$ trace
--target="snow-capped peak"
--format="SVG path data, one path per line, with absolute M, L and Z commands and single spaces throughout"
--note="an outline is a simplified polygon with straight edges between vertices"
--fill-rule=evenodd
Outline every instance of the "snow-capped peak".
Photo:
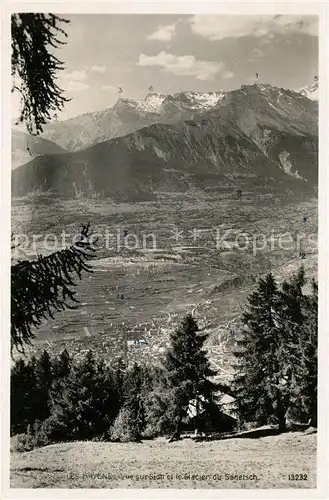
M 220 91 L 216 92 L 202 93 L 197 92 L 193 93 L 192 98 L 197 106 L 197 107 L 202 108 L 208 109 L 213 107 L 217 105 L 222 98 L 226 95 L 224 92 Z
M 314 81 L 313 83 L 304 87 L 298 89 L 295 91 L 310 99 L 314 100 L 318 100 L 319 98 L 319 90 L 318 81 Z
M 145 98 L 138 102 L 137 107 L 145 111 L 153 112 L 157 112 L 161 110 L 161 107 L 166 97 L 165 95 L 157 93 L 149 93 Z

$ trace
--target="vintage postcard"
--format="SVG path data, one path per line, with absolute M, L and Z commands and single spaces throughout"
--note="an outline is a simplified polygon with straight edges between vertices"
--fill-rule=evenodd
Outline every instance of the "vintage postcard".
M 3 277 L 11 283 L 8 302 L 3 302 L 4 376 L 3 399 L 3 498 L 64 496 L 91 491 L 116 498 L 145 494 L 211 498 L 277 496 L 284 498 L 325 498 L 326 392 L 326 338 L 325 297 L 326 265 L 318 247 L 325 244 L 325 192 L 327 163 L 320 133 L 325 134 L 327 93 L 326 4 L 273 3 L 187 4 L 21 2 L 3 6 L 3 171 L 4 215 L 12 220 L 6 226 L 8 257 Z

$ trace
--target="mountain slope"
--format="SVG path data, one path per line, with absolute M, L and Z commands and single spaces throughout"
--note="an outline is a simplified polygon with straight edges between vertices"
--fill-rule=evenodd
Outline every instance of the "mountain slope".
M 172 125 L 156 124 L 125 136 L 100 143 L 87 149 L 73 153 L 38 157 L 12 173 L 12 196 L 20 196 L 35 191 L 50 191 L 69 198 L 81 195 L 105 197 L 110 197 L 117 201 L 141 201 L 155 199 L 157 192 L 185 192 L 191 189 L 198 189 L 206 192 L 242 188 L 263 189 L 265 175 L 280 189 L 284 190 L 292 179 L 296 189 L 302 189 L 304 182 L 294 177 L 289 177 L 280 164 L 262 152 L 258 146 L 233 122 L 217 113 L 213 113 L 203 120 L 182 122 Z M 312 176 L 316 168 L 316 159 L 308 165 Z
M 12 170 L 30 161 L 32 157 L 47 154 L 57 154 L 64 153 L 66 150 L 51 141 L 39 136 L 34 136 L 19 130 L 12 129 Z
M 281 168 L 289 175 L 317 183 L 317 169 L 313 166 L 317 164 L 318 144 L 318 106 L 316 102 L 312 101 L 301 95 L 292 91 L 276 88 L 269 85 L 252 85 L 250 86 L 243 86 L 238 90 L 228 93 L 215 111 L 210 112 L 210 114 L 219 113 L 234 122 L 259 148 L 268 158 L 280 164 Z

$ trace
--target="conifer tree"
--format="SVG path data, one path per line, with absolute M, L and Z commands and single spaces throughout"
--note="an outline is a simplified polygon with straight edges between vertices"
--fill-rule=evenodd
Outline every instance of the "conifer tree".
M 285 430 L 285 417 L 289 404 L 289 394 L 286 389 L 281 368 L 281 361 L 283 337 L 282 329 L 278 319 L 278 313 L 280 305 L 280 293 L 272 273 L 260 280 L 256 291 L 248 297 L 248 310 L 244 312 L 241 319 L 243 325 L 242 338 L 236 342 L 238 347 L 234 354 L 238 360 L 234 384 L 235 390 L 236 402 L 241 422 L 255 422 L 261 425 L 268 423 L 273 419 L 277 421 L 281 430 Z
M 92 352 L 90 350 L 80 362 L 73 363 L 71 370 L 62 387 L 62 389 L 58 394 L 54 393 L 52 399 L 52 417 L 54 433 L 59 428 L 63 429 L 63 434 L 62 439 L 68 440 L 73 439 L 91 439 L 95 437 L 105 435 L 108 431 L 118 411 L 118 397 L 114 388 L 114 384 L 110 369 L 106 367 L 103 360 L 96 360 Z
M 23 354 L 25 353 L 24 346 L 30 345 L 35 337 L 33 329 L 40 326 L 44 318 L 54 318 L 54 312 L 76 308 L 78 301 L 75 297 L 75 291 L 71 289 L 77 284 L 73 281 L 74 276 L 81 279 L 83 272 L 92 272 L 92 268 L 88 262 L 94 258 L 97 240 L 93 241 L 89 225 L 83 227 L 74 244 L 67 248 L 44 257 L 40 255 L 33 261 L 22 260 L 11 266 L 11 345 L 12 353 L 14 349 Z
M 305 310 L 307 314 L 307 318 L 302 326 L 302 330 L 301 335 L 303 348 L 300 366 L 300 372 L 296 377 L 299 382 L 300 388 L 300 397 L 301 403 L 309 422 L 313 427 L 317 427 L 317 409 L 318 399 L 317 395 L 318 379 L 317 375 L 318 371 L 318 288 L 317 284 L 313 279 L 312 288 L 312 294 L 305 300 Z
M 235 354 L 238 360 L 234 386 L 237 408 L 242 422 L 252 421 L 261 425 L 276 420 L 281 431 L 285 431 L 287 414 L 298 420 L 308 418 L 316 426 L 317 390 L 317 285 L 313 281 L 313 292 L 311 296 L 304 295 L 303 290 L 306 280 L 304 268 L 302 266 L 297 273 L 283 283 L 280 291 L 271 273 L 259 281 L 258 288 L 248 299 L 249 304 L 248 311 L 243 314 L 242 321 L 244 326 L 242 339 L 238 340 L 238 348 Z
M 145 427 L 145 410 L 142 391 L 143 389 L 143 369 L 136 363 L 134 363 L 133 367 L 128 371 L 125 382 L 124 393 L 124 406 L 128 411 L 131 417 L 132 425 L 132 434 L 135 441 L 140 440 L 143 431 Z
M 24 359 L 20 358 L 14 364 L 11 370 L 10 389 L 10 412 L 11 434 L 21 433 L 26 432 L 27 426 L 33 424 L 33 422 L 36 417 L 34 403 L 35 399 L 34 395 L 36 382 L 35 377 L 35 358 L 27 362 Z
M 164 426 L 173 433 L 171 440 L 179 439 L 181 434 L 183 420 L 187 417 L 189 405 L 194 400 L 197 414 L 210 403 L 214 400 L 214 392 L 217 386 L 208 379 L 217 373 L 211 370 L 209 361 L 205 350 L 203 350 L 204 344 L 208 336 L 206 334 L 199 332 L 197 324 L 191 315 L 187 315 L 183 320 L 181 324 L 171 335 L 171 347 L 168 349 L 164 363 L 164 367 L 166 371 L 167 383 L 167 390 L 164 391 L 165 399 L 160 396 L 160 404 L 165 411 L 164 418 Z
M 123 359 L 120 357 L 117 362 L 114 373 L 114 382 L 115 388 L 118 394 L 120 407 L 123 405 L 124 397 L 124 382 L 126 374 L 126 365 Z
M 282 359 L 289 368 L 290 376 L 291 399 L 290 403 L 292 416 L 299 420 L 310 420 L 313 426 L 317 426 L 317 352 L 318 346 L 317 337 L 317 326 L 318 289 L 314 279 L 312 283 L 312 295 L 304 295 L 303 288 L 307 282 L 304 270 L 302 266 L 298 273 L 282 285 L 282 321 L 286 339 L 283 350 Z
M 68 352 L 66 348 L 64 348 L 64 349 L 57 358 L 53 359 L 52 365 L 53 367 L 53 376 L 55 381 L 61 380 L 69 375 L 72 363 L 72 359 Z
M 35 401 L 35 418 L 41 422 L 45 420 L 50 414 L 50 393 L 53 380 L 52 366 L 49 354 L 45 349 L 37 360 L 35 366 L 35 378 L 36 382 Z
M 69 21 L 53 14 L 35 13 L 18 13 L 11 16 L 12 50 L 12 92 L 18 91 L 21 95 L 21 110 L 19 121 L 24 123 L 30 133 L 39 134 L 47 120 L 51 119 L 51 114 L 62 109 L 67 100 L 56 82 L 58 74 L 65 66 L 54 54 L 54 50 L 65 42 L 58 37 L 67 35 L 60 25 Z M 72 302 L 76 302 L 72 288 L 75 284 L 73 278 L 81 278 L 82 271 L 92 271 L 87 262 L 91 258 L 90 251 L 96 251 L 88 241 L 90 237 L 89 226 L 83 227 L 79 240 L 69 248 L 44 257 L 39 255 L 35 261 L 21 261 L 12 265 L 11 270 L 11 349 L 25 354 L 24 345 L 30 345 L 35 336 L 32 328 L 38 328 L 45 317 L 53 317 L 53 312 L 73 307 Z

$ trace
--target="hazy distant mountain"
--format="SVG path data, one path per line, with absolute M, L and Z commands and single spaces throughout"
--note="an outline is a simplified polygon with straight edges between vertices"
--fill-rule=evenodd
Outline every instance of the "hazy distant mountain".
M 34 157 L 38 155 L 51 154 L 57 154 L 65 152 L 63 148 L 51 141 L 38 136 L 34 136 L 20 130 L 12 129 L 12 136 L 11 140 L 12 144 L 12 170 L 30 161 Z
M 311 84 L 301 88 L 296 91 L 309 99 L 318 101 L 319 99 L 319 86 L 318 81 L 316 81 Z
M 313 185 L 317 182 L 317 104 L 297 93 L 264 85 L 253 85 L 222 95 L 216 104 L 203 111 L 198 119 L 183 121 L 173 124 L 155 124 L 122 137 L 109 140 L 78 152 L 38 157 L 14 172 L 12 178 L 12 195 L 22 195 L 35 190 L 50 191 L 66 197 L 73 197 L 83 194 L 90 196 L 110 197 L 117 201 L 132 201 L 155 199 L 157 191 L 185 192 L 195 188 L 206 192 L 240 188 L 247 189 L 261 189 L 269 181 L 284 189 L 288 186 L 303 189 L 304 184 Z M 173 106 L 183 106 L 182 95 Z

